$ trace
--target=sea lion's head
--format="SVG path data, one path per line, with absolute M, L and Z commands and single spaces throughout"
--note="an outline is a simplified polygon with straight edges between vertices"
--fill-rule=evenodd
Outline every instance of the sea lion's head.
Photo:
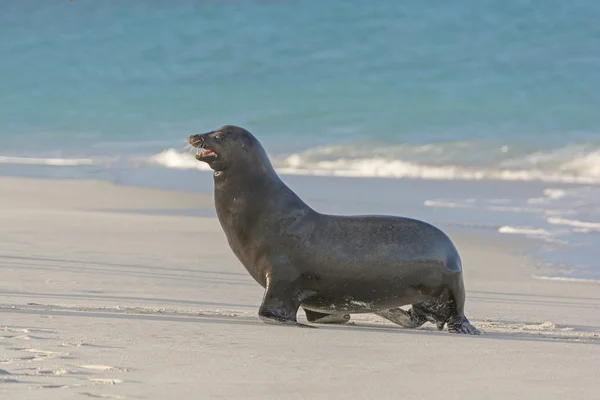
M 266 153 L 261 145 L 255 137 L 245 129 L 237 126 L 229 125 L 225 125 L 213 131 L 201 134 L 191 135 L 188 140 L 191 145 L 198 149 L 196 159 L 207 163 L 212 170 L 219 171 L 230 169 L 244 168 L 246 171 L 270 169 L 271 165 Z

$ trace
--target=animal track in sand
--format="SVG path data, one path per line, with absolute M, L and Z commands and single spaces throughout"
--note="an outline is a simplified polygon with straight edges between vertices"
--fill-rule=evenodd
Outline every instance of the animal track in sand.
M 89 380 L 96 383 L 109 384 L 115 385 L 116 384 L 123 383 L 123 381 L 119 379 L 103 378 L 90 378 Z
M 120 368 L 112 366 L 106 365 L 96 365 L 93 364 L 89 365 L 82 365 L 78 367 L 99 373 L 102 372 L 128 372 L 128 368 Z M 90 381 L 96 384 L 107 384 L 114 385 L 118 384 L 123 383 L 122 379 L 115 378 L 109 377 L 111 378 L 103 378 L 95 377 L 93 378 L 89 378 L 89 382 Z
M 0 327 L 0 333 L 5 332 L 9 334 L 0 334 L 0 340 L 46 340 L 49 339 L 42 336 L 32 335 L 32 330 L 25 328 L 20 328 Z M 37 333 L 43 333 L 46 331 L 41 330 L 37 330 Z
M 76 348 L 83 347 L 106 348 L 117 348 L 113 346 L 101 345 L 94 344 L 83 342 L 75 342 L 73 343 L 65 342 L 61 344 L 60 343 L 59 347 L 68 347 L 66 348 L 74 347 L 78 347 Z
M 51 385 L 46 385 L 32 386 L 31 388 L 50 389 L 60 389 L 69 387 L 71 385 L 55 385 L 49 384 Z
M 8 371 L 1 369 L 0 370 L 0 384 L 5 383 L 3 384 L 12 383 L 33 383 L 31 382 L 21 381 L 11 376 L 15 376 Z
M 26 348 L 24 349 L 13 349 L 16 350 L 20 350 L 22 351 L 34 353 L 42 355 L 50 356 L 60 354 L 62 354 L 57 352 L 51 351 L 41 350 L 33 348 Z
M 0 383 L 28 383 L 26 382 L 20 381 L 16 379 L 10 378 L 0 378 Z
M 100 364 L 86 364 L 80 360 L 77 364 L 64 364 L 64 359 L 80 359 L 87 349 L 112 347 L 85 342 L 75 337 L 65 337 L 58 331 L 31 328 L 20 326 L 0 326 L 0 348 L 4 353 L 4 359 L 0 360 L 0 387 L 27 388 L 31 390 L 51 389 L 82 390 L 79 396 L 84 397 L 112 399 L 126 399 L 123 396 L 93 392 L 103 392 L 103 388 L 124 383 L 124 379 L 120 379 L 115 375 L 129 371 L 124 367 Z
M 117 399 L 125 399 L 126 397 L 118 395 L 104 394 L 97 394 L 86 392 L 82 392 L 79 394 L 93 398 L 98 398 Z
M 80 368 L 97 371 L 104 371 L 115 370 L 123 372 L 124 372 L 128 371 L 125 369 L 119 369 L 121 368 L 105 365 L 81 365 Z
M 43 340 L 47 338 L 29 335 L 0 335 L 0 339 L 6 340 L 10 339 L 19 340 Z
M 35 367 L 37 368 L 22 368 L 18 369 L 13 372 L 10 372 L 4 369 L 0 369 L 0 376 L 6 376 L 10 375 L 15 376 L 26 376 L 30 377 L 43 376 L 62 376 L 72 373 L 65 369 L 58 369 L 54 370 L 50 369 L 42 369 Z M 17 372 L 19 371 L 26 371 L 24 372 Z M 26 372 L 30 370 L 32 372 Z
M 54 358 L 60 358 L 62 359 L 69 358 L 69 353 L 63 353 L 51 351 L 43 350 L 32 348 L 11 348 L 7 350 L 20 351 L 34 354 L 30 356 L 23 356 L 14 358 L 10 360 L 3 360 L 4 363 L 7 363 L 13 360 L 30 361 L 37 361 L 49 359 Z
M 68 374 L 70 372 L 65 369 L 58 369 L 56 370 L 37 370 L 35 374 L 40 375 L 51 375 L 60 376 Z
M 22 333 L 56 333 L 56 331 L 47 329 L 37 328 L 20 328 L 4 326 L 0 326 L 0 332 Z
M 55 331 L 46 329 L 20 327 L 0 326 L 0 343 L 7 345 L 10 343 L 16 343 L 13 341 L 36 341 L 48 340 L 49 338 L 41 336 L 38 334 L 52 333 L 56 333 Z M 21 347 L 8 347 L 5 349 L 9 351 L 26 352 L 33 353 L 33 355 L 22 356 L 20 357 L 13 357 L 6 359 L 0 360 L 0 364 L 9 364 L 15 361 L 36 361 L 58 357 L 63 358 L 69 354 L 67 353 L 61 353 L 33 348 Z M 38 335 L 33 335 L 34 332 Z

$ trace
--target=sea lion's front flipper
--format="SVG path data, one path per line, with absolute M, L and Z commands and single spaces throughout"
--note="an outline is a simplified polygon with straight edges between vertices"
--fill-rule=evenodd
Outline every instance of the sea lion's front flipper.
M 277 280 L 270 277 L 267 281 L 267 287 L 264 294 L 263 300 L 258 313 L 260 318 L 266 323 L 282 325 L 289 325 L 305 327 L 310 327 L 307 325 L 298 323 L 296 317 L 301 301 L 299 292 L 295 287 L 291 287 L 289 281 L 285 280 Z

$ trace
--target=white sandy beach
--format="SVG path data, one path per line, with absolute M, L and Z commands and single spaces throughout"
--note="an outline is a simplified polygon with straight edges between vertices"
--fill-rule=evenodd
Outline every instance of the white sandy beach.
M 406 330 L 372 315 L 353 316 L 351 324 L 307 329 L 273 326 L 262 323 L 256 315 L 263 289 L 253 281 L 231 252 L 216 218 L 185 215 L 184 210 L 213 209 L 211 196 L 118 186 L 99 181 L 60 181 L 0 177 L 0 399 L 80 399 L 91 398 L 128 399 L 348 399 L 477 399 L 600 399 L 600 284 L 592 282 L 566 282 L 534 279 L 530 261 L 516 254 L 529 244 L 521 238 L 477 231 L 449 231 L 463 258 L 467 296 L 467 316 L 484 334 L 478 337 L 452 335 L 429 324 L 417 330 Z

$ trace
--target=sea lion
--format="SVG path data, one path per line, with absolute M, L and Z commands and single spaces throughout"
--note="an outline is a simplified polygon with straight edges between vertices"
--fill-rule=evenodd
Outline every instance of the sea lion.
M 464 315 L 465 294 L 460 256 L 449 237 L 436 227 L 415 219 L 391 216 L 339 216 L 319 213 L 302 201 L 277 175 L 263 147 L 251 133 L 240 127 L 228 125 L 207 133 L 193 135 L 188 138 L 189 143 L 198 149 L 197 160 L 207 163 L 214 172 L 214 194 L 217 215 L 232 250 L 253 278 L 266 290 L 258 314 L 266 322 L 300 325 L 295 317 L 300 306 L 304 309 L 309 322 L 347 322 L 351 313 L 374 313 L 404 327 L 415 328 L 429 321 L 436 324 L 441 331 L 446 323 L 450 333 L 480 334 Z M 410 304 L 412 308 L 405 312 L 400 307 Z

